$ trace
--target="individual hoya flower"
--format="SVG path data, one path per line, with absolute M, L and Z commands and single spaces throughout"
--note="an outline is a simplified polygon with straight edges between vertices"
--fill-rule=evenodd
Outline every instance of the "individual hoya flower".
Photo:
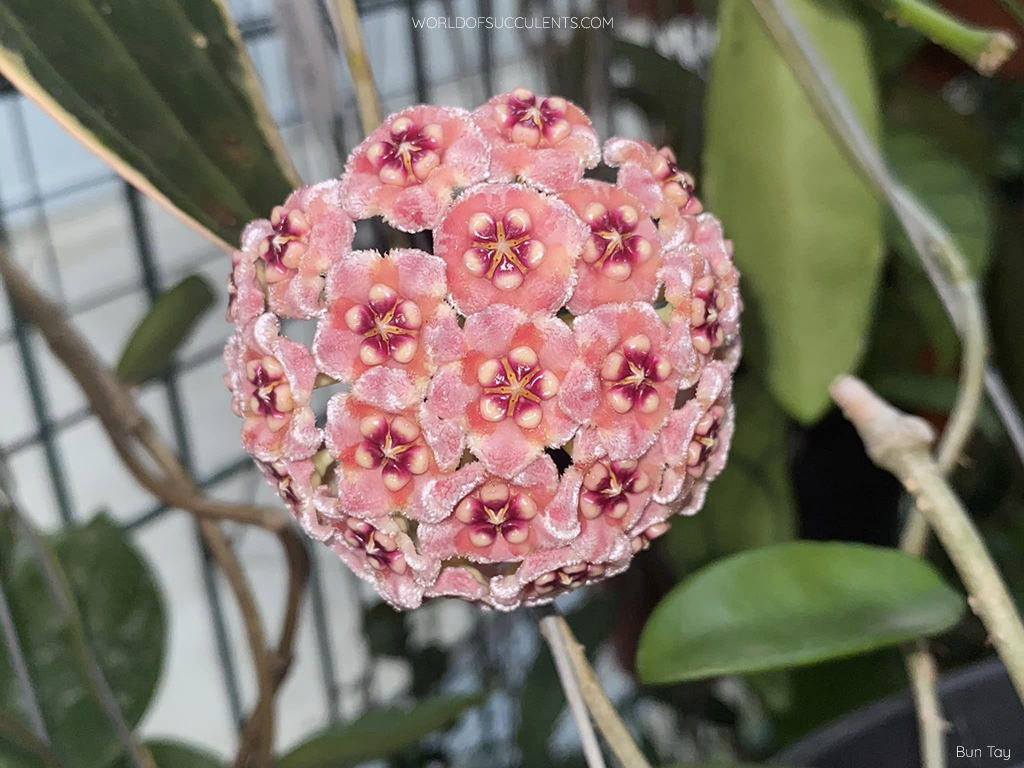
M 577 354 L 573 333 L 563 321 L 555 317 L 538 315 L 531 319 L 521 311 L 506 305 L 495 305 L 467 317 L 463 329 L 467 350 L 463 359 L 442 369 L 432 383 L 424 407 L 425 421 L 433 419 L 456 423 L 468 436 L 469 448 L 491 472 L 504 477 L 511 477 L 540 455 L 545 447 L 559 447 L 573 435 L 578 424 L 559 407 L 561 383 Z
M 266 299 L 263 288 L 257 276 L 256 262 L 258 258 L 255 249 L 233 251 L 232 257 L 232 269 L 227 282 L 228 302 L 226 319 L 237 327 L 242 328 L 250 325 L 258 317 L 266 311 Z
M 548 191 L 560 191 L 570 188 L 579 182 L 585 170 L 596 166 L 600 160 L 600 145 L 590 120 L 579 107 L 558 96 L 542 97 L 525 88 L 516 88 L 510 92 L 496 96 L 473 112 L 473 119 L 491 146 L 490 179 L 497 181 L 521 180 Z
M 565 304 L 572 292 L 575 262 L 582 250 L 589 232 L 566 204 L 557 199 L 520 185 L 508 184 L 485 184 L 466 191 L 448 212 L 434 234 L 434 252 L 445 261 L 449 288 L 456 307 L 464 314 L 471 314 L 496 303 L 512 305 L 526 312 L 555 311 Z
M 314 479 L 319 482 L 316 465 L 311 458 L 293 461 L 256 462 L 259 469 L 267 481 L 275 490 L 288 507 L 307 535 L 320 541 L 328 541 L 338 530 L 332 521 L 323 517 L 316 506 L 316 490 L 314 486 Z
M 599 181 L 588 180 L 559 195 L 589 228 L 590 234 L 583 249 L 578 267 L 578 282 L 567 307 L 575 314 L 581 314 L 605 303 L 628 301 L 653 301 L 657 293 L 658 273 L 661 263 L 661 247 L 657 228 L 637 198 L 614 185 Z
M 420 555 L 401 521 L 388 517 L 381 518 L 370 521 L 356 517 L 344 517 L 339 520 L 339 531 L 330 547 L 356 575 L 372 584 L 386 601 L 398 610 L 415 608 L 421 604 L 425 589 L 433 584 L 440 570 L 440 560 Z
M 681 219 L 701 213 L 704 208 L 695 194 L 693 176 L 677 167 L 675 153 L 668 147 L 657 148 L 643 141 L 613 137 L 604 144 L 604 160 L 610 166 L 619 168 L 616 184 L 637 197 L 648 210 L 653 218 L 658 219 L 665 243 L 675 244 L 679 240 L 672 233 L 682 234 L 679 229 Z
M 347 513 L 368 518 L 374 518 L 405 509 L 418 486 L 436 474 L 438 470 L 415 415 L 410 412 L 391 412 L 362 401 L 348 393 L 337 393 L 328 401 L 325 433 L 327 449 L 338 462 L 338 497 L 341 508 Z
M 316 368 L 311 355 L 304 345 L 279 335 L 279 321 L 273 314 L 264 314 L 257 319 L 251 329 L 228 344 L 225 351 L 225 360 L 228 366 L 227 382 L 232 392 L 235 412 L 243 417 L 242 440 L 245 449 L 259 460 L 267 462 L 308 458 L 319 448 L 323 437 L 309 403 L 316 375 Z
M 585 422 L 574 441 L 573 456 L 578 463 L 586 463 L 599 456 L 608 456 L 617 460 L 637 459 L 650 447 L 673 406 L 680 375 L 678 350 L 672 347 L 665 324 L 649 304 L 639 303 L 605 305 L 577 318 L 573 325 L 580 357 L 573 365 L 563 382 L 562 406 L 569 415 Z
M 502 478 L 485 473 L 456 501 L 448 517 L 437 523 L 421 523 L 417 530 L 421 551 L 426 555 L 443 559 L 459 557 L 478 563 L 494 563 L 518 560 L 537 549 L 555 547 L 559 542 L 552 530 L 549 506 L 558 503 L 559 478 L 557 469 L 549 456 L 543 455 L 512 479 Z
M 461 335 L 454 310 L 445 300 L 447 292 L 444 261 L 417 249 L 397 249 L 383 256 L 374 251 L 358 251 L 333 263 L 327 276 L 325 313 L 319 320 L 313 351 L 322 372 L 340 380 L 353 381 L 366 371 L 379 366 L 403 371 L 416 386 L 423 386 L 438 364 L 457 358 L 461 352 Z
M 662 275 L 665 285 L 665 298 L 673 308 L 670 325 L 677 325 L 689 334 L 694 351 L 705 361 L 738 337 L 740 316 L 742 306 L 739 291 L 739 274 L 731 258 L 731 246 L 723 239 L 720 223 L 707 213 L 696 217 L 692 241 L 684 244 L 665 259 Z
M 265 292 L 270 310 L 282 317 L 310 318 L 321 310 L 320 298 L 324 283 L 323 275 L 332 261 L 349 253 L 354 235 L 354 224 L 341 207 L 340 182 L 326 181 L 294 191 L 282 205 L 274 208 L 269 219 L 256 220 L 247 226 L 242 235 L 242 249 L 253 260 L 253 270 L 244 269 L 235 271 L 234 284 L 240 296 L 247 296 L 254 277 Z
M 731 374 L 723 364 L 717 361 L 708 364 L 702 374 L 692 398 L 671 414 L 660 435 L 660 443 L 665 456 L 666 467 L 660 488 L 654 497 L 659 503 L 670 504 L 679 500 L 697 483 L 704 485 L 714 479 L 725 465 L 734 427 L 734 411 L 731 399 Z
M 455 189 L 472 185 L 486 179 L 489 165 L 489 147 L 465 110 L 419 104 L 390 116 L 354 150 L 348 159 L 342 180 L 345 209 L 357 220 L 380 215 L 391 225 L 403 231 L 414 232 L 435 227 L 449 205 Z

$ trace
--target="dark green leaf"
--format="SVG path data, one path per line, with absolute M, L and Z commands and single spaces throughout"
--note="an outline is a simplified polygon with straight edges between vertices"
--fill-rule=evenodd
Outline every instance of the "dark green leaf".
M 771 391 L 788 412 L 805 423 L 816 420 L 829 405 L 827 386 L 837 374 L 855 369 L 865 346 L 882 256 L 882 214 L 879 203 L 827 129 L 820 122 L 748 0 L 723 0 L 720 4 L 720 40 L 713 64 L 706 109 L 705 194 L 736 245 L 736 259 L 744 275 L 744 290 L 763 323 L 765 349 L 750 360 L 760 368 Z M 871 132 L 877 133 L 878 109 L 867 39 L 856 17 L 843 10 L 841 4 L 794 0 L 793 4 Z
M 944 582 L 928 563 L 893 549 L 848 543 L 799 541 L 776 545 L 731 556 L 706 567 L 676 587 L 655 609 L 641 636 L 636 665 L 642 679 L 650 683 L 664 683 L 736 673 L 790 667 L 858 653 L 942 631 L 955 624 L 963 611 L 963 599 Z
M 427 735 L 450 726 L 467 710 L 480 704 L 486 697 L 482 694 L 436 697 L 422 701 L 410 708 L 390 708 L 371 711 L 363 715 L 353 723 L 329 728 L 281 758 L 277 764 L 278 768 L 342 768 L 362 762 L 384 758 L 410 748 Z
M 991 244 L 992 226 L 988 191 L 976 175 L 954 156 L 944 151 L 930 136 L 908 131 L 895 131 L 887 134 L 885 144 L 887 159 L 898 177 L 945 225 L 966 256 L 975 275 L 983 274 L 987 263 Z M 887 229 L 890 240 L 905 258 L 917 265 L 918 259 L 909 240 L 892 214 L 888 218 Z
M 123 529 L 101 515 L 85 526 L 68 530 L 53 539 L 53 552 L 62 565 L 81 614 L 90 649 L 104 673 L 128 724 L 135 725 L 141 718 L 156 688 L 163 660 L 165 624 L 164 611 L 155 580 Z M 53 745 L 64 768 L 95 768 L 109 763 L 120 753 L 120 746 L 109 721 L 97 704 L 77 659 L 70 626 L 54 603 L 36 562 L 27 554 L 29 547 L 19 547 L 16 561 L 9 564 L 5 585 L 14 619 Z M 17 690 L 0 646 L 0 708 L 19 712 Z M 0 743 L 0 764 L 8 765 L 4 746 Z
M 216 294 L 206 281 L 198 275 L 191 275 L 160 295 L 136 327 L 125 346 L 117 367 L 117 374 L 122 381 L 131 384 L 140 384 L 158 374 L 168 366 L 174 353 L 187 339 L 193 328 L 214 303 Z
M 220 768 L 224 763 L 210 753 L 179 742 L 161 740 L 144 743 L 153 758 L 157 768 Z M 122 757 L 108 768 L 133 768 L 131 762 L 126 758 Z
M 704 509 L 698 515 L 677 519 L 663 540 L 677 573 L 687 573 L 717 558 L 740 551 L 792 539 L 796 529 L 796 518 L 786 459 L 789 421 L 757 379 L 748 375 L 739 379 L 734 390 L 737 418 L 737 427 L 731 448 L 730 461 L 720 477 L 710 488 Z
M 66 0 L 58 12 L 36 0 L 0 0 L 0 71 L 76 137 L 146 193 L 190 219 L 214 238 L 233 243 L 245 222 L 268 213 L 298 182 L 267 111 L 250 61 L 222 0 Z

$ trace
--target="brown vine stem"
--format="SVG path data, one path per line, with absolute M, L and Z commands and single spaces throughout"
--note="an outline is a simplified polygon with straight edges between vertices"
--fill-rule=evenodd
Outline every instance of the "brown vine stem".
M 231 588 L 241 611 L 259 685 L 258 701 L 243 731 L 240 753 L 246 766 L 261 768 L 270 765 L 274 725 L 273 697 L 290 664 L 298 610 L 309 569 L 308 556 L 281 510 L 252 508 L 205 498 L 171 449 L 164 444 L 129 392 L 70 323 L 61 307 L 40 292 L 0 245 L 0 273 L 10 297 L 25 320 L 36 326 L 53 352 L 75 378 L 122 461 L 136 480 L 170 507 L 182 508 L 195 516 L 201 535 Z M 223 520 L 255 525 L 277 535 L 284 548 L 289 567 L 288 603 L 277 649 L 266 647 L 255 600 L 229 540 L 217 523 Z
M 344 48 L 355 90 L 356 98 L 364 134 L 369 135 L 380 123 L 382 119 L 378 97 L 372 70 L 366 50 L 362 29 L 355 0 L 333 0 L 329 5 L 332 21 L 338 34 L 339 42 Z
M 859 379 L 845 375 L 836 380 L 830 388 L 833 398 L 858 431 L 872 460 L 901 480 L 943 545 L 969 593 L 969 603 L 987 629 L 992 643 L 1007 669 L 1020 698 L 1024 702 L 1024 626 L 1011 597 L 975 526 L 959 500 L 950 488 L 942 470 L 931 455 L 934 432 L 925 420 L 905 414 L 884 401 Z
M 620 766 L 624 768 L 650 768 L 649 764 L 622 721 L 599 681 L 587 658 L 583 646 L 579 643 L 566 620 L 552 609 L 538 611 L 543 616 L 540 620 L 541 632 L 548 644 L 558 667 L 560 655 L 566 657 L 572 673 L 564 675 L 559 671 L 560 679 L 571 705 L 574 688 L 587 706 L 590 714 Z M 577 717 L 582 737 L 585 728 Z

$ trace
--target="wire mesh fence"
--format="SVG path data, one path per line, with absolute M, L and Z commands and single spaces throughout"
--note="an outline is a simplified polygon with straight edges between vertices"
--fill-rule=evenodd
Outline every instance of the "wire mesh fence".
M 119 463 L 73 382 L 0 291 L 5 310 L 0 322 L 0 384 L 7 400 L 0 426 L 0 450 L 13 475 L 20 501 L 42 528 L 55 531 L 104 509 L 127 526 L 154 563 L 170 602 L 172 640 L 165 680 L 146 727 L 161 734 L 187 736 L 228 750 L 252 696 L 237 617 L 193 525 L 138 488 Z M 0 86 L 0 227 L 14 257 L 50 295 L 58 300 L 107 362 L 113 363 L 128 333 L 157 295 L 185 275 L 198 272 L 222 287 L 229 266 L 225 256 L 118 178 L 5 81 Z M 272 112 L 307 182 L 336 174 L 347 151 L 360 139 L 353 95 L 343 60 L 336 52 L 323 7 L 315 1 L 232 0 L 230 5 L 264 85 Z M 428 99 L 471 108 L 496 88 L 520 81 L 524 68 L 537 79 L 521 37 L 487 28 L 456 36 L 418 29 L 411 19 L 427 16 L 479 16 L 516 10 L 515 1 L 423 2 L 416 0 L 364 0 L 358 4 L 385 111 Z M 266 493 L 262 480 L 238 445 L 238 426 L 229 411 L 221 380 L 221 347 L 229 329 L 218 311 L 209 315 L 163 375 L 141 387 L 139 400 L 202 487 L 215 494 L 248 497 Z M 282 695 L 282 743 L 288 743 L 329 721 L 353 715 L 373 696 L 387 696 L 388 684 L 374 680 L 364 644 L 356 637 L 360 601 L 357 584 L 317 552 L 294 678 Z M 281 571 L 270 549 L 254 538 L 240 545 L 265 610 L 273 611 Z M 294 20 L 304 18 L 323 34 L 330 55 L 311 61 Z M 485 665 L 496 663 L 493 638 L 479 637 Z M 360 227 L 361 245 L 377 245 L 375 230 Z M 325 81 L 332 94 L 327 113 L 321 100 Z M 189 711 L 188 701 L 204 701 L 200 711 Z

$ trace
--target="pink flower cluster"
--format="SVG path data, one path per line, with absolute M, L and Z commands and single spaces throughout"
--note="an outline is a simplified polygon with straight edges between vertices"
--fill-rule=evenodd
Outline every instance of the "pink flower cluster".
M 738 274 L 718 220 L 701 210 L 690 175 L 677 169 L 671 150 L 617 137 L 604 144 L 603 162 L 619 170 L 616 184 L 583 177 L 603 160 L 598 139 L 584 111 L 560 97 L 542 97 L 520 88 L 495 97 L 473 112 L 422 104 L 392 115 L 351 154 L 342 177 L 296 191 L 269 218 L 249 224 L 234 258 L 228 313 L 237 330 L 224 350 L 233 407 L 243 421 L 242 441 L 309 535 L 326 543 L 393 606 L 410 609 L 430 597 L 455 596 L 505 610 L 551 600 L 560 593 L 623 572 L 634 555 L 667 530 L 672 514 L 694 514 L 725 462 L 733 426 L 730 384 L 740 351 Z M 376 216 L 401 231 L 432 231 L 433 253 L 404 247 L 384 254 L 353 249 L 354 221 Z M 310 346 L 283 334 L 281 320 L 316 323 Z

